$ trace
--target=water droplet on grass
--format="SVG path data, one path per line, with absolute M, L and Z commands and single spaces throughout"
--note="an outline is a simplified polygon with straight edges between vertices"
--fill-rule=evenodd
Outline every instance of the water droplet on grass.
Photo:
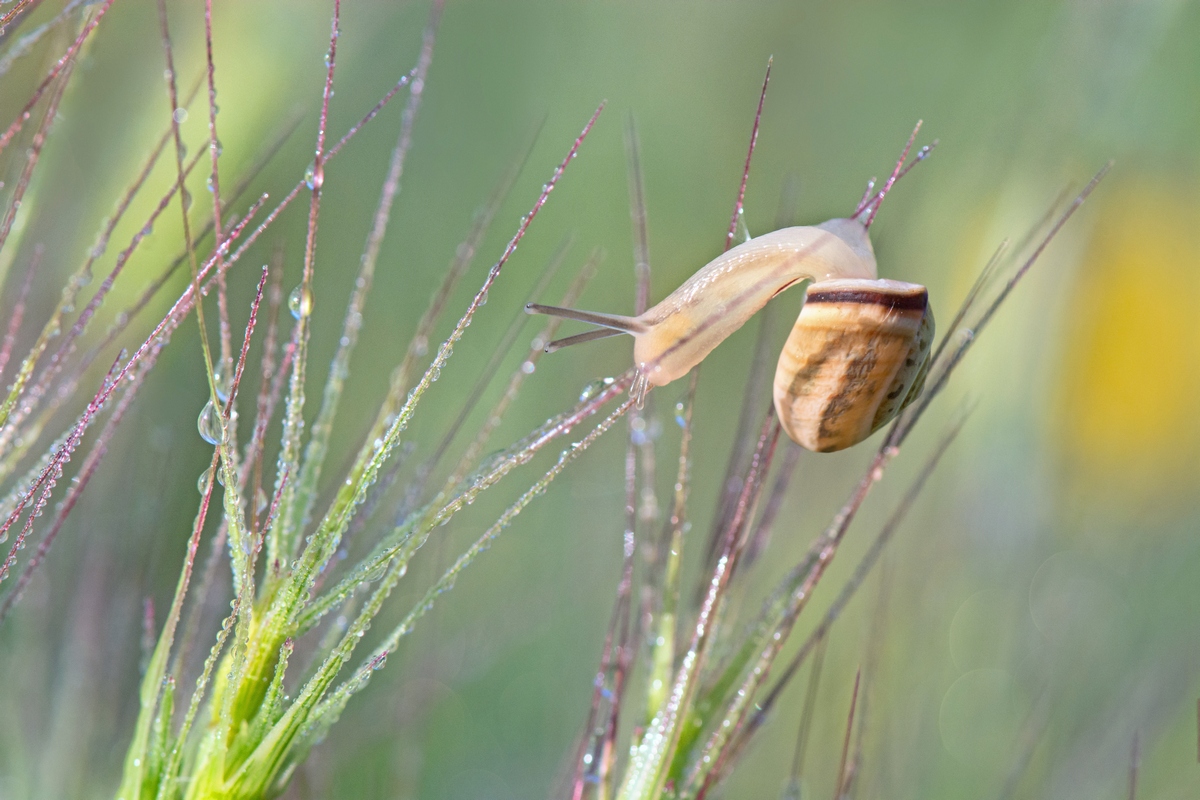
M 213 379 L 218 399 L 223 403 L 228 402 L 232 388 L 232 374 L 225 374 L 219 366 L 213 373 Z
M 204 406 L 197 419 L 197 426 L 199 434 L 209 445 L 219 445 L 223 435 L 223 426 L 220 411 L 215 407 L 210 399 Z
M 289 296 L 288 303 L 289 310 L 294 318 L 298 320 L 311 314 L 313 306 L 313 296 L 311 291 L 302 284 L 293 289 Z
M 305 184 L 310 190 L 315 191 L 319 190 L 323 184 L 323 167 L 319 168 L 314 164 L 310 164 L 305 171 L 304 180 Z

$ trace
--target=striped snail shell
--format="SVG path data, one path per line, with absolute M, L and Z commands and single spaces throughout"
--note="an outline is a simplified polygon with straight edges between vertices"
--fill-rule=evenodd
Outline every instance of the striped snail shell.
M 650 387 L 665 385 L 683 376 L 778 293 L 800 282 L 811 281 L 802 310 L 778 362 L 773 398 L 783 428 L 796 443 L 820 453 L 843 449 L 865 439 L 921 393 L 934 329 L 924 286 L 878 279 L 873 249 L 863 219 L 832 219 L 820 225 L 789 227 L 753 238 L 711 260 L 665 299 L 636 318 L 532 304 L 526 306 L 527 312 L 553 315 L 596 325 L 600 328 L 550 343 L 546 351 L 621 333 L 633 335 L 637 375 L 631 390 L 639 404 Z
M 780 422 L 788 436 L 807 449 L 822 453 L 840 450 L 860 442 L 880 428 L 920 395 L 928 366 L 934 323 L 925 286 L 889 280 L 845 279 L 810 284 L 803 307 L 780 354 L 774 381 L 774 403 Z

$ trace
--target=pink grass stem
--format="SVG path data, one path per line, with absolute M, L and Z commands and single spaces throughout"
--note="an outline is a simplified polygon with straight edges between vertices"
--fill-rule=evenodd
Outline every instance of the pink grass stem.
M 31 116 L 32 110 L 55 78 L 67 67 L 87 39 L 113 4 L 114 0 L 104 0 L 92 17 L 65 52 L 55 63 L 41 83 L 37 87 L 16 118 L 0 137 L 0 153 L 9 145 Z
M 19 333 L 32 283 L 32 279 L 39 266 L 45 249 L 39 245 L 35 250 L 28 266 L 20 289 L 9 318 L 7 329 L 2 343 L 0 343 L 0 375 L 1 377 L 11 357 L 16 338 Z
M 742 177 L 733 214 L 730 223 L 725 242 L 725 251 L 732 247 L 737 228 L 738 221 L 742 218 L 745 193 L 753 154 L 756 146 L 759 130 L 761 117 L 767 91 L 773 58 L 769 58 L 756 111 Z
M 33 173 L 38 163 L 47 138 L 56 117 L 59 104 L 73 71 L 73 61 L 67 61 L 60 77 L 51 93 L 45 112 L 28 148 L 25 164 L 15 186 L 4 215 L 0 222 L 0 250 L 7 240 L 32 178 Z

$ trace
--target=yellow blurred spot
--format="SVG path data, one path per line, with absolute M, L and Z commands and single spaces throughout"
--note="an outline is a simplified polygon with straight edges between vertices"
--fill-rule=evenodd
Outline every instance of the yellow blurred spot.
M 1119 491 L 1116 500 L 1194 486 L 1197 446 L 1200 441 L 1200 238 L 1196 233 L 1200 212 L 1194 202 L 1180 202 L 1189 195 L 1162 185 L 1117 187 L 1107 198 L 1084 259 L 1075 292 L 1069 305 L 1057 424 L 1074 478 L 1092 490 Z

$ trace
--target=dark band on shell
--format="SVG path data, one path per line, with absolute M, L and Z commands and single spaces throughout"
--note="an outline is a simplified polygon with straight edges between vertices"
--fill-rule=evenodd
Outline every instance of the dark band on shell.
M 851 303 L 874 304 L 897 310 L 924 310 L 928 304 L 927 292 L 923 287 L 912 285 L 913 289 L 898 293 L 863 290 L 844 289 L 830 290 L 820 289 L 808 292 L 806 303 Z

